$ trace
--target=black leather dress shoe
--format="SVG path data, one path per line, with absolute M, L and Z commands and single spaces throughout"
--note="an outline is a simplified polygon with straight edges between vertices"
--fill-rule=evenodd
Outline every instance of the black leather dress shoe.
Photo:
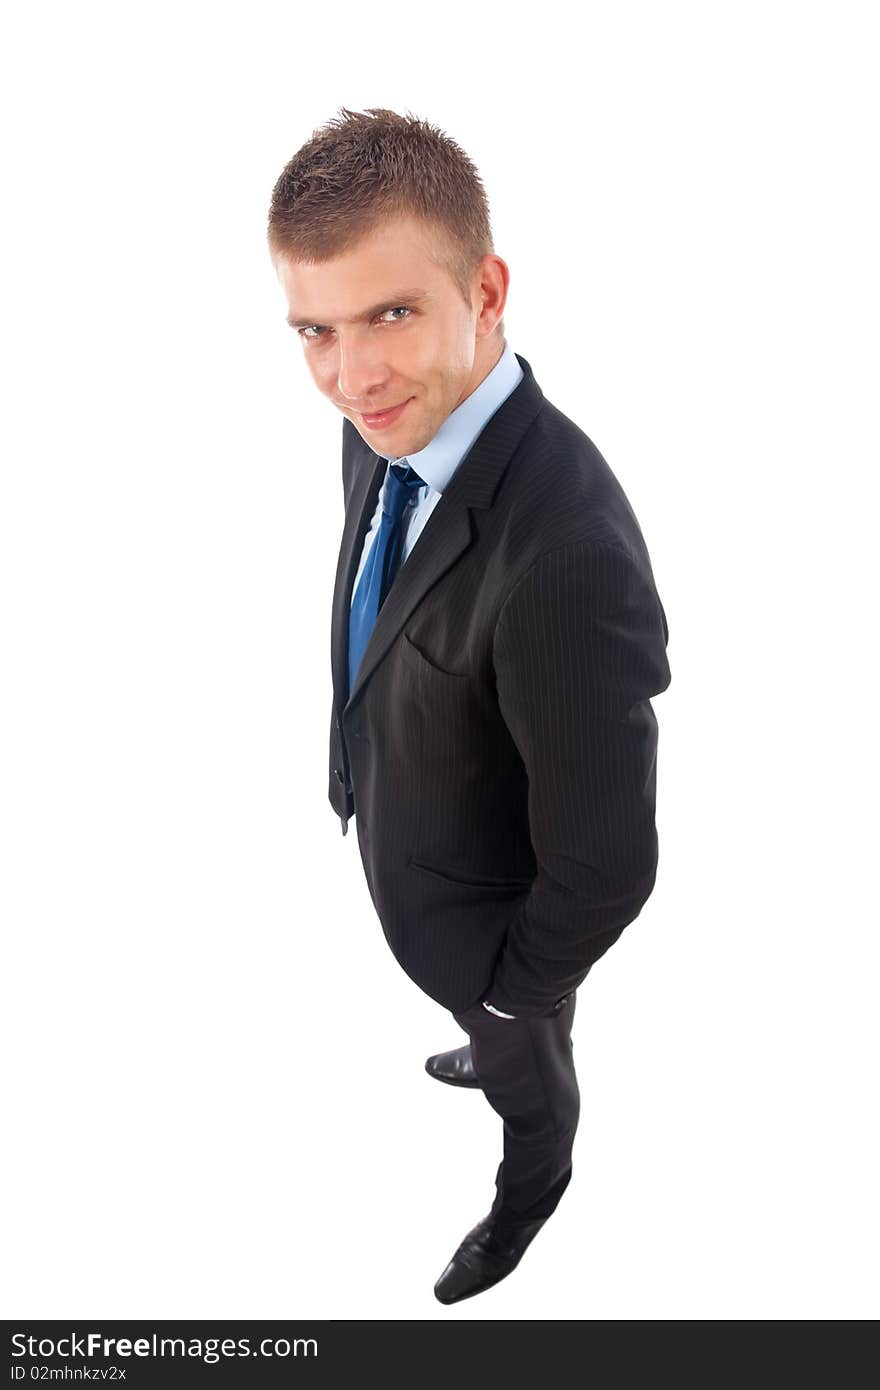
M 499 1233 L 493 1217 L 489 1215 L 479 1222 L 464 1239 L 434 1286 L 435 1295 L 441 1303 L 450 1304 L 482 1292 L 500 1281 L 515 1269 L 526 1249 L 546 1218 L 524 1223 L 515 1228 L 513 1234 L 503 1236 Z
M 480 1083 L 474 1071 L 470 1045 L 466 1044 L 462 1047 L 429 1057 L 424 1066 L 429 1075 L 448 1084 L 465 1087 L 480 1088 Z

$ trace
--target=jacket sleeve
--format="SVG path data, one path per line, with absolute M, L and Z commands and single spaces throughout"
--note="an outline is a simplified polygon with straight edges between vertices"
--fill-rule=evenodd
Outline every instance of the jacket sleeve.
M 671 678 L 666 654 L 668 627 L 646 554 L 641 560 L 613 542 L 578 541 L 544 554 L 519 579 L 501 607 L 495 631 L 493 653 L 499 708 L 527 771 L 529 826 L 538 875 L 512 920 L 485 996 L 497 1008 L 521 1018 L 549 1013 L 557 1000 L 580 984 L 591 967 L 641 911 L 654 886 L 658 856 L 655 810 L 658 725 L 649 698 L 667 688 Z

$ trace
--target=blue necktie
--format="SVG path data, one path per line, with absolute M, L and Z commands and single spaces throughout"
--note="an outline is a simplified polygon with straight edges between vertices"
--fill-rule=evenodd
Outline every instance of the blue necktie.
M 349 634 L 349 693 L 353 689 L 360 664 L 376 619 L 398 569 L 402 546 L 402 521 L 407 505 L 417 503 L 417 489 L 426 485 L 409 463 L 395 462 L 390 465 L 385 479 L 381 522 L 369 552 L 350 611 Z

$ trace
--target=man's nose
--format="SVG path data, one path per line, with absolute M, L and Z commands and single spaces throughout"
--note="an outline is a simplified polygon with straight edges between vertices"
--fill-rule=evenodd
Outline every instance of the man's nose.
M 364 407 L 373 396 L 381 396 L 384 382 L 388 379 L 387 367 L 375 353 L 362 348 L 344 349 L 340 347 L 337 380 L 337 385 L 340 395 L 353 403 L 356 408 Z

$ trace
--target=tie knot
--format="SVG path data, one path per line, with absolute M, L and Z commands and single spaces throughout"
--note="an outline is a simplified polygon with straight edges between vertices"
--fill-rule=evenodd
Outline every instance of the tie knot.
M 417 487 L 424 485 L 424 480 L 417 474 L 412 465 L 407 462 L 399 459 L 390 465 L 391 471 L 397 479 L 407 484 Z
M 425 485 L 424 480 L 416 473 L 412 466 L 404 461 L 396 461 L 390 465 L 386 480 L 384 504 L 383 509 L 396 520 L 400 519 L 407 504 L 411 501 L 415 502 L 417 489 Z

